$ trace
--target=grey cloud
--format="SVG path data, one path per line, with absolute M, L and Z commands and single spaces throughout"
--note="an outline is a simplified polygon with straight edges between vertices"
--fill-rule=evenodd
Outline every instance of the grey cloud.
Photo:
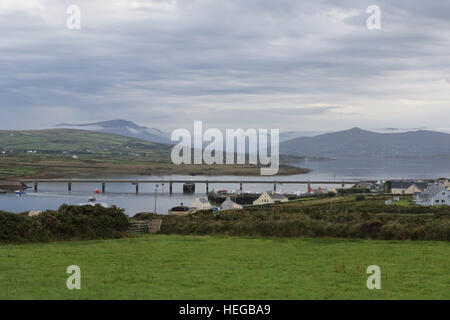
M 145 9 L 127 9 L 133 18 L 113 16 L 108 9 L 80 0 L 80 5 L 84 13 L 81 32 L 66 31 L 64 25 L 64 5 L 58 10 L 63 14 L 49 20 L 27 12 L 1 13 L 0 30 L 3 42 L 0 46 L 0 110 L 10 112 L 48 107 L 70 110 L 71 121 L 104 120 L 106 116 L 126 118 L 155 126 L 182 126 L 185 121 L 202 118 L 221 127 L 236 123 L 247 124 L 250 118 L 256 127 L 260 123 L 293 128 L 305 116 L 312 117 L 310 125 L 321 127 L 340 112 L 344 116 L 332 124 L 340 128 L 359 123 L 380 127 L 390 126 L 390 117 L 375 119 L 370 112 L 379 101 L 391 104 L 392 110 L 403 107 L 399 100 L 429 100 L 432 106 L 437 93 L 427 93 L 434 85 L 433 79 L 450 70 L 450 61 L 446 55 L 450 48 L 449 23 L 441 12 L 450 12 L 449 4 L 425 4 L 421 1 L 377 1 L 382 9 L 382 30 L 372 32 L 365 28 L 366 9 L 373 1 L 313 1 L 181 1 L 175 13 Z M 420 121 L 427 120 L 426 126 L 442 126 L 444 124 L 411 115 L 394 126 L 421 126 Z M 20 123 L 37 124 L 23 115 L 0 118 L 0 127 L 10 127 Z M 44 127 L 56 123 L 54 114 L 47 114 L 37 121 Z M 293 106 L 335 104 L 344 107 L 305 107 L 293 110 Z M 407 76 L 422 72 L 426 77 L 417 79 Z M 439 91 L 441 101 L 450 96 Z M 333 12 L 338 12 L 335 20 L 331 19 Z M 346 120 L 350 114 L 354 119 Z

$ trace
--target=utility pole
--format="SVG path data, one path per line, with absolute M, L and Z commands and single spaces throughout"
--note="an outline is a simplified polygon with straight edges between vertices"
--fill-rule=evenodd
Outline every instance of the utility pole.
M 155 191 L 155 195 L 154 210 L 154 214 L 158 213 L 156 211 L 157 200 L 157 196 L 158 184 L 156 184 Z

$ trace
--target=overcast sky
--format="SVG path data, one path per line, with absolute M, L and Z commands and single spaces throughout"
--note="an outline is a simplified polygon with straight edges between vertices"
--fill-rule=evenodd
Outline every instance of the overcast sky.
M 60 122 L 83 123 L 121 118 L 168 131 L 180 127 L 191 128 L 194 120 L 203 120 L 205 127 L 232 128 L 278 128 L 282 130 L 317 131 L 339 130 L 357 126 L 368 129 L 379 129 L 388 127 L 441 129 L 450 127 L 450 1 L 396 0 L 327 0 L 311 1 L 289 0 L 51 0 L 0 0 L 0 129 L 22 129 L 51 127 Z M 368 6 L 373 4 L 381 7 L 381 30 L 369 30 L 366 25 Z M 81 8 L 81 30 L 69 30 L 66 25 L 69 15 L 65 12 L 72 3 Z

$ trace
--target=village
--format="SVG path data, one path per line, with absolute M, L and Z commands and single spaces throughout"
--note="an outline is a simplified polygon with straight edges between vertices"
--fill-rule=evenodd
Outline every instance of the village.
M 286 194 L 281 192 L 271 191 L 266 191 L 262 193 L 244 193 L 239 190 L 231 191 L 224 190 L 212 191 L 207 196 L 201 197 L 195 197 L 191 205 L 187 206 L 182 203 L 178 206 L 172 208 L 168 213 L 171 215 L 185 215 L 199 211 L 204 210 L 220 211 L 225 210 L 237 210 L 255 206 L 265 206 L 282 203 L 301 198 L 322 197 L 333 197 L 340 194 L 342 195 L 351 193 L 358 194 L 360 193 L 392 195 L 392 199 L 385 200 L 385 205 L 392 205 L 400 202 L 400 196 L 411 196 L 411 203 L 420 206 L 450 206 L 450 183 L 448 179 L 443 178 L 434 181 L 418 180 L 394 180 L 382 182 L 378 181 L 364 181 L 357 183 L 349 188 L 334 188 L 330 189 L 319 187 L 314 189 L 309 186 L 307 193 L 297 193 L 293 192 Z

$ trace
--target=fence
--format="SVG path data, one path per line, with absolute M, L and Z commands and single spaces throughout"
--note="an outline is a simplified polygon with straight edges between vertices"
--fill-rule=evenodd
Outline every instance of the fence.
M 130 226 L 129 231 L 135 233 L 155 233 L 159 232 L 161 227 L 162 221 L 162 219 L 151 219 L 153 220 L 145 221 L 130 221 Z

